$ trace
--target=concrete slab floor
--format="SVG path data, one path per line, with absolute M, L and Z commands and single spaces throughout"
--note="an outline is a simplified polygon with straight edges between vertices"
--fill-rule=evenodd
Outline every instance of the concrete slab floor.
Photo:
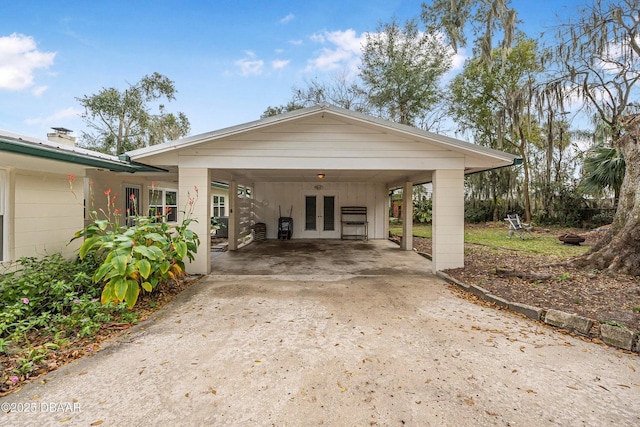
M 326 250 L 300 251 L 300 246 L 274 243 L 229 253 L 229 259 L 246 263 L 244 267 L 220 264 L 217 275 L 205 277 L 151 317 L 91 356 L 70 364 L 0 400 L 0 425 L 21 426 L 99 425 L 104 426 L 244 425 L 251 426 L 548 426 L 640 426 L 640 357 L 588 342 L 514 314 L 471 303 L 459 297 L 443 281 L 427 273 L 429 262 L 414 252 L 394 251 L 393 246 L 375 242 L 350 242 L 372 255 L 339 254 L 341 249 L 326 241 Z M 318 269 L 319 258 L 327 270 Z
M 397 244 L 387 240 L 339 240 L 325 239 L 311 240 L 268 240 L 260 242 L 254 242 L 236 251 L 223 252 L 212 261 L 212 275 L 228 275 L 303 276 L 308 279 L 310 275 L 316 278 L 323 276 L 336 277 L 389 275 L 408 274 L 414 275 L 431 274 L 431 261 L 421 257 L 416 263 L 416 254 L 401 250 Z

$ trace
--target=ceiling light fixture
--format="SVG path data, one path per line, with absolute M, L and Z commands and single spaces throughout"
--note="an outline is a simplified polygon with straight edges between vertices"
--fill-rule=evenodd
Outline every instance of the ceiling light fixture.
M 325 176 L 325 174 L 323 173 L 318 173 L 317 176 L 318 179 L 323 179 Z

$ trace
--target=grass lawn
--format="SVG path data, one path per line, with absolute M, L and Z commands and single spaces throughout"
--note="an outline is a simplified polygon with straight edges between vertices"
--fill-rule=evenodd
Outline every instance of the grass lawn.
M 514 250 L 536 254 L 552 255 L 562 259 L 574 257 L 582 254 L 590 248 L 584 246 L 565 245 L 558 240 L 558 236 L 569 231 L 562 229 L 551 228 L 547 229 L 540 228 L 533 231 L 533 238 L 521 239 L 515 236 L 508 236 L 508 226 L 489 224 L 485 225 L 465 225 L 465 243 L 484 245 L 489 247 Z M 428 238 L 432 238 L 432 232 L 431 225 L 413 225 L 413 236 Z M 390 225 L 390 233 L 402 236 L 402 225 Z

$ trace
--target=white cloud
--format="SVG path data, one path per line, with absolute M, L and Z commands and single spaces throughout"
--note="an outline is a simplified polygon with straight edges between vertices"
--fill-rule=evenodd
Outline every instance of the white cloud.
M 37 46 L 35 41 L 32 37 L 14 33 L 12 35 L 0 37 L 0 89 L 17 90 L 21 90 L 33 86 L 34 82 L 34 71 L 42 68 L 46 69 L 52 65 L 56 54 L 55 52 L 41 52 L 37 50 Z M 36 95 L 38 95 L 38 89 L 36 89 Z
M 284 17 L 281 20 L 280 18 L 280 23 L 285 24 L 290 22 L 295 18 L 294 14 L 290 13 Z
M 301 46 L 303 44 L 303 40 L 292 40 L 290 41 L 289 42 L 289 43 L 295 46 Z
M 290 62 L 290 60 L 273 60 L 271 66 L 272 64 L 272 68 L 277 70 L 285 68 Z
M 31 92 L 37 97 L 40 97 L 48 88 L 48 86 L 38 86 L 34 88 L 33 88 Z
M 239 60 L 235 61 L 235 65 L 240 69 L 240 74 L 243 76 L 258 75 L 262 74 L 263 66 L 264 68 L 264 62 L 263 60 L 248 58 L 244 58 Z
M 329 46 L 323 48 L 318 51 L 316 56 L 308 61 L 307 70 L 333 71 L 338 70 L 346 70 L 350 73 L 356 73 L 361 60 L 362 48 L 366 38 L 364 33 L 357 37 L 355 30 L 349 29 L 345 31 L 337 31 L 312 34 L 311 39 L 313 42 Z
M 80 117 L 84 110 L 72 107 L 67 108 L 62 110 L 57 111 L 51 115 L 47 117 L 33 118 L 29 118 L 24 121 L 28 125 L 61 125 L 61 122 L 65 122 L 71 119 L 76 119 Z
M 469 57 L 466 54 L 466 50 L 465 48 L 461 48 L 452 56 L 451 71 L 455 72 L 460 71 L 464 68 L 465 62 Z

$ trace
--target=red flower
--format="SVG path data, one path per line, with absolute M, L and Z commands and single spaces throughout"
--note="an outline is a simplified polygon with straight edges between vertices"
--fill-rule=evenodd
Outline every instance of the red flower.
M 194 185 L 194 189 L 196 193 L 197 195 L 198 193 L 198 187 Z
M 68 174 L 67 177 L 68 181 L 71 183 L 75 181 L 76 177 L 74 174 Z
M 133 192 L 131 195 L 130 193 L 129 199 L 131 200 L 135 200 L 135 195 Z
M 107 196 L 109 196 L 111 192 L 111 189 L 110 188 L 106 190 L 105 189 L 104 194 Z

